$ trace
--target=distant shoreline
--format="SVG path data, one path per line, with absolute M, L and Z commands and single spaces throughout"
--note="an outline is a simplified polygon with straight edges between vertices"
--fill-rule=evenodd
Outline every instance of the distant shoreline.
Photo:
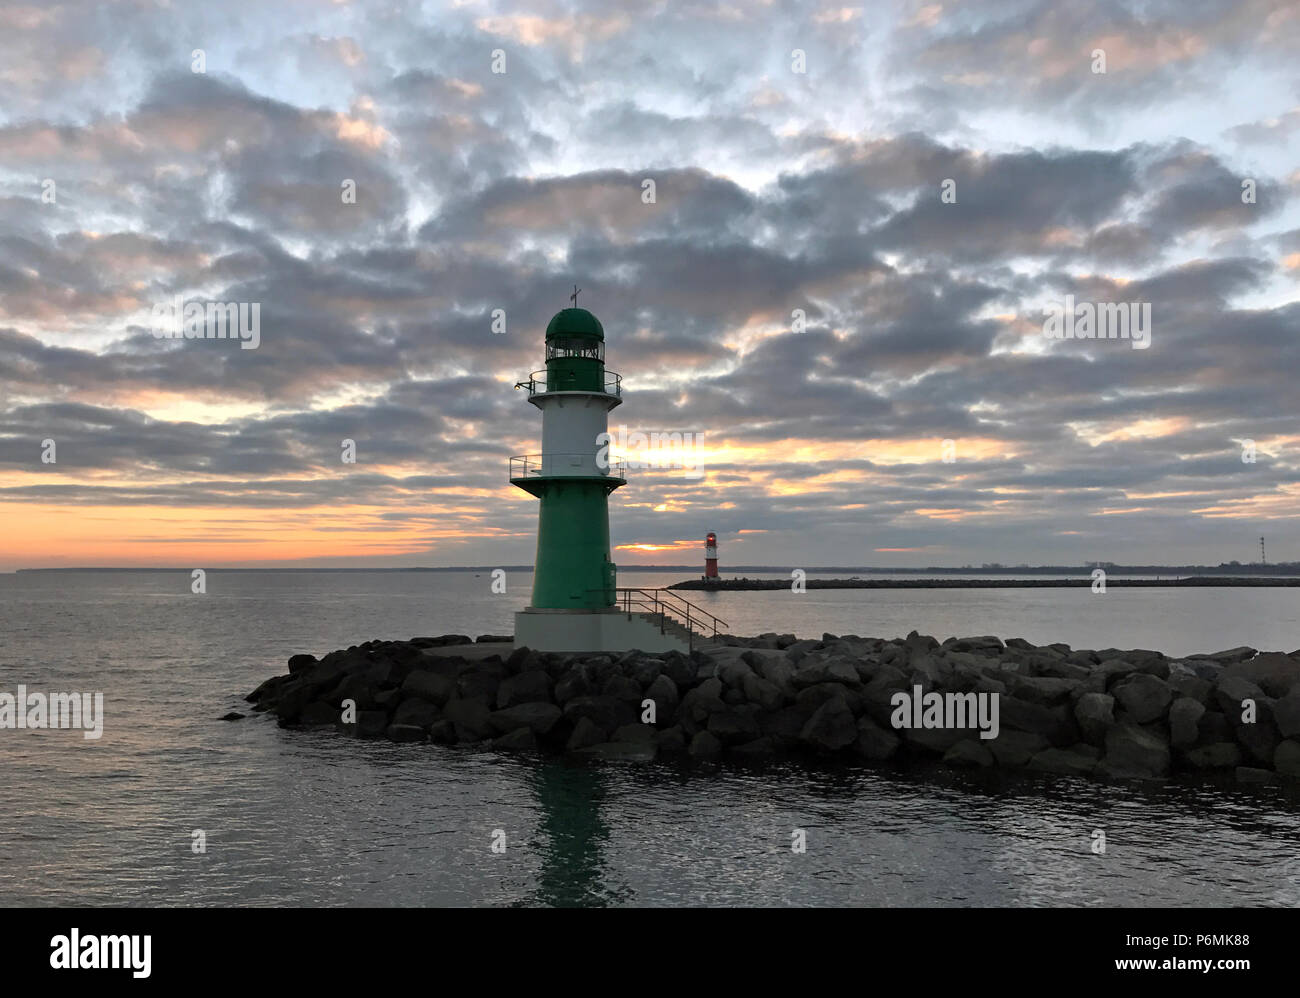
M 1093 586 L 1091 577 L 1078 578 L 1025 579 L 950 578 L 944 579 L 805 579 L 804 586 L 808 589 L 945 589 L 1018 588 L 1076 588 Z M 1191 576 L 1166 579 L 1139 579 L 1107 578 L 1106 587 L 1206 588 L 1217 587 L 1300 587 L 1299 577 Z M 712 582 L 697 579 L 682 581 L 667 588 L 674 590 L 728 592 L 789 590 L 792 584 L 791 580 L 743 579 L 725 579 Z
M 825 574 L 951 575 L 958 584 L 968 578 L 991 574 L 1021 576 L 1050 575 L 1075 575 L 1088 577 L 1099 566 L 1110 576 L 1133 575 L 1156 575 L 1277 580 L 1291 578 L 1300 580 L 1300 562 L 1273 565 L 1168 566 L 1108 564 L 1079 566 L 1009 566 L 896 568 L 831 566 L 803 568 L 808 575 Z M 509 572 L 532 572 L 533 565 L 504 565 L 429 567 L 229 567 L 207 568 L 201 564 L 169 567 L 142 567 L 118 566 L 21 568 L 5 574 L 69 572 L 108 572 L 189 573 L 196 567 L 205 567 L 206 572 L 359 573 L 464 572 L 484 573 L 499 569 Z M 620 565 L 618 572 L 699 572 L 700 565 Z M 738 565 L 727 567 L 727 574 L 748 573 L 789 575 L 791 566 Z M 890 585 L 891 580 L 877 580 Z M 789 582 L 777 580 L 781 586 Z M 822 582 L 836 580 L 808 580 Z

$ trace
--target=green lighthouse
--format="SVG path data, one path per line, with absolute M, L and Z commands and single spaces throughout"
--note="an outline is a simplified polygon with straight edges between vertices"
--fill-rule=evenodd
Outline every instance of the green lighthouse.
M 607 414 L 622 402 L 620 376 L 604 370 L 604 327 L 588 310 L 575 307 L 559 311 L 548 324 L 545 336 L 545 370 L 535 372 L 515 386 L 528 391 L 529 401 L 542 411 L 542 453 L 511 458 L 510 482 L 540 499 L 539 526 L 531 611 L 589 611 L 611 607 L 615 602 L 616 569 L 611 560 L 607 496 L 626 481 L 619 465 L 608 460 Z
M 605 370 L 603 325 L 591 312 L 577 307 L 575 286 L 574 307 L 561 310 L 550 320 L 545 333 L 545 368 L 515 384 L 542 413 L 542 453 L 510 458 L 510 482 L 540 500 L 534 582 L 530 606 L 515 614 L 515 646 L 550 652 L 646 651 L 688 651 L 700 640 L 695 631 L 706 619 L 715 632 L 722 622 L 667 590 L 617 589 L 615 564 L 610 559 L 609 494 L 626 483 L 624 461 L 609 459 L 608 413 L 623 402 L 620 376 Z

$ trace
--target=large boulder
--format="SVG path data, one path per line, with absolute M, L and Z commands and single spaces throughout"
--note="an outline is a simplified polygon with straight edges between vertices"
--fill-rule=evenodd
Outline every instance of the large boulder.
M 452 722 L 457 737 L 460 742 L 472 742 L 484 740 L 494 734 L 495 730 L 489 720 L 491 712 L 485 703 L 479 699 L 453 699 L 448 701 L 443 709 L 443 719 Z
M 728 707 L 712 713 L 708 718 L 707 729 L 724 745 L 737 745 L 756 739 L 762 734 L 756 715 L 757 708 L 746 707 Z
M 677 687 L 673 680 L 664 674 L 658 674 L 645 690 L 645 698 L 652 700 L 655 704 L 657 722 L 662 725 L 671 724 L 675 716 L 680 699 Z
M 581 668 L 573 668 L 564 672 L 556 679 L 554 687 L 553 698 L 556 703 L 562 706 L 575 697 L 589 695 L 595 692 L 592 684 Z
M 1283 653 L 1269 652 L 1258 654 L 1253 658 L 1228 665 L 1223 671 L 1224 676 L 1239 676 L 1254 683 L 1271 697 L 1284 697 L 1300 683 L 1300 660 Z
M 1011 730 L 1003 728 L 995 738 L 988 740 L 988 746 L 999 766 L 1006 768 L 1020 768 L 1026 766 L 1032 757 L 1050 747 L 1047 738 L 1040 734 Z
M 1138 724 L 1145 724 L 1163 717 L 1172 700 L 1173 694 L 1168 684 L 1152 675 L 1140 672 L 1130 675 L 1116 684 L 1113 690 L 1113 695 L 1130 719 Z
M 840 698 L 832 698 L 825 701 L 811 716 L 800 733 L 800 738 L 803 743 L 819 751 L 834 752 L 846 748 L 857 740 L 859 734 L 856 720 L 846 702 Z
M 1073 718 L 1073 714 L 1065 704 L 1053 707 L 1027 702 L 1010 695 L 999 698 L 1000 727 L 1043 735 L 1056 747 L 1064 747 L 1078 741 L 1078 729 Z
M 900 745 L 900 740 L 895 733 L 880 726 L 869 717 L 863 716 L 857 720 L 858 736 L 854 744 L 854 750 L 860 756 L 871 761 L 883 761 L 892 758 Z
M 1197 769 L 1218 768 L 1234 768 L 1240 765 L 1243 755 L 1241 748 L 1234 742 L 1218 742 L 1189 749 L 1184 756 L 1188 763 Z
M 803 661 L 793 676 L 793 683 L 796 688 L 804 688 L 823 683 L 839 683 L 853 687 L 861 687 L 861 678 L 853 662 L 844 659 L 816 657 L 811 656 Z
M 995 760 L 990 750 L 978 739 L 964 738 L 951 746 L 944 754 L 943 761 L 947 765 L 960 768 L 987 768 L 995 765 Z
M 497 709 L 503 709 L 530 702 L 550 702 L 552 685 L 550 675 L 543 669 L 530 669 L 508 677 L 502 681 L 498 689 L 496 703 Z
M 1170 737 L 1171 745 L 1175 748 L 1184 749 L 1189 748 L 1197 743 L 1200 737 L 1200 721 L 1206 710 L 1201 702 L 1190 697 L 1180 697 L 1172 702 L 1169 711 Z
M 614 697 L 601 695 L 595 696 L 581 696 L 570 699 L 563 708 L 563 716 L 570 722 L 576 724 L 579 719 L 584 717 L 592 721 L 603 733 L 608 734 L 623 724 L 632 723 L 638 720 L 636 712 L 626 703 Z
M 1047 748 L 1037 753 L 1029 760 L 1028 767 L 1031 770 L 1062 775 L 1089 776 L 1097 769 L 1100 752 L 1095 746 L 1083 743 L 1065 748 Z
M 390 724 L 386 730 L 386 735 L 389 740 L 395 742 L 423 742 L 427 737 L 425 729 L 416 725 Z
M 320 701 L 314 701 L 303 708 L 298 718 L 298 723 L 309 726 L 336 724 L 340 718 L 340 712 L 338 708 L 328 703 Z
M 522 727 L 496 738 L 492 743 L 493 748 L 503 751 L 510 751 L 531 752 L 537 749 L 537 739 L 533 731 L 527 727 Z
M 1013 675 L 1009 677 L 1008 688 L 1011 694 L 1026 701 L 1050 706 L 1066 702 L 1078 684 L 1076 680 L 1060 678 Z
M 716 737 L 706 730 L 700 730 L 693 736 L 689 745 L 688 752 L 691 757 L 699 759 L 709 759 L 714 758 L 721 754 L 722 744 Z
M 1283 738 L 1300 738 L 1300 686 L 1293 689 L 1288 695 L 1277 700 L 1273 705 L 1273 717 L 1280 733 Z
M 1292 778 L 1300 778 L 1300 741 L 1288 739 L 1281 742 L 1276 748 L 1273 760 L 1273 765 L 1277 772 Z
M 410 696 L 420 698 L 439 706 L 445 705 L 455 691 L 456 683 L 454 678 L 428 670 L 417 669 L 408 674 L 401 687 L 404 692 Z
M 1235 648 L 1212 653 L 1188 656 L 1188 660 L 1210 660 L 1223 665 L 1231 664 L 1252 658 L 1257 654 L 1256 649 L 1245 646 L 1240 646 Z
M 1115 725 L 1106 734 L 1104 769 L 1106 775 L 1133 778 L 1162 778 L 1168 775 L 1170 768 L 1170 752 L 1167 744 L 1156 735 L 1129 721 Z
M 574 726 L 565 747 L 570 751 L 574 751 L 602 743 L 605 739 L 606 733 L 587 717 L 581 717 Z
M 413 697 L 404 701 L 397 707 L 392 720 L 393 725 L 406 725 L 418 727 L 426 731 L 441 718 L 441 711 L 435 704 L 422 699 Z
M 1115 722 L 1114 713 L 1115 698 L 1108 694 L 1092 692 L 1081 695 L 1074 705 L 1074 715 L 1083 738 L 1087 743 L 1099 747 L 1103 745 L 1106 733 Z
M 562 710 L 553 704 L 540 702 L 528 702 L 494 712 L 489 717 L 489 722 L 496 733 L 505 734 L 526 726 L 535 736 L 545 736 L 562 717 Z

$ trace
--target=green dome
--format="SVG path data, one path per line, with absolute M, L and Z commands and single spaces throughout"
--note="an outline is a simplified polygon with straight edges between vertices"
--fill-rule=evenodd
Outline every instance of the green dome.
M 550 339 L 561 336 L 587 338 L 604 341 L 603 327 L 598 319 L 586 309 L 578 308 L 566 308 L 557 313 L 550 321 L 546 330 L 546 339 Z

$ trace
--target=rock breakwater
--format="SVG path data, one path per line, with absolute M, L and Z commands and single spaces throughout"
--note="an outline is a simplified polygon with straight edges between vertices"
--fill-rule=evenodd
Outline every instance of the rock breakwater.
M 1175 659 L 1153 650 L 1081 649 L 985 636 L 938 640 L 915 632 L 893 640 L 824 634 L 819 640 L 772 634 L 751 638 L 726 637 L 695 653 L 553 654 L 512 647 L 509 637 L 457 635 L 366 643 L 323 656 L 294 655 L 286 674 L 270 678 L 246 697 L 256 711 L 274 715 L 283 727 L 333 727 L 359 737 L 530 752 L 568 752 L 580 757 L 648 760 L 660 756 L 751 760 L 794 754 L 879 763 L 931 759 L 956 767 L 1026 770 L 1103 779 L 1163 779 L 1179 773 L 1226 773 L 1245 783 L 1300 781 L 1300 653 L 1261 652 L 1245 647 Z M 941 709 L 921 711 L 919 699 L 934 700 Z

